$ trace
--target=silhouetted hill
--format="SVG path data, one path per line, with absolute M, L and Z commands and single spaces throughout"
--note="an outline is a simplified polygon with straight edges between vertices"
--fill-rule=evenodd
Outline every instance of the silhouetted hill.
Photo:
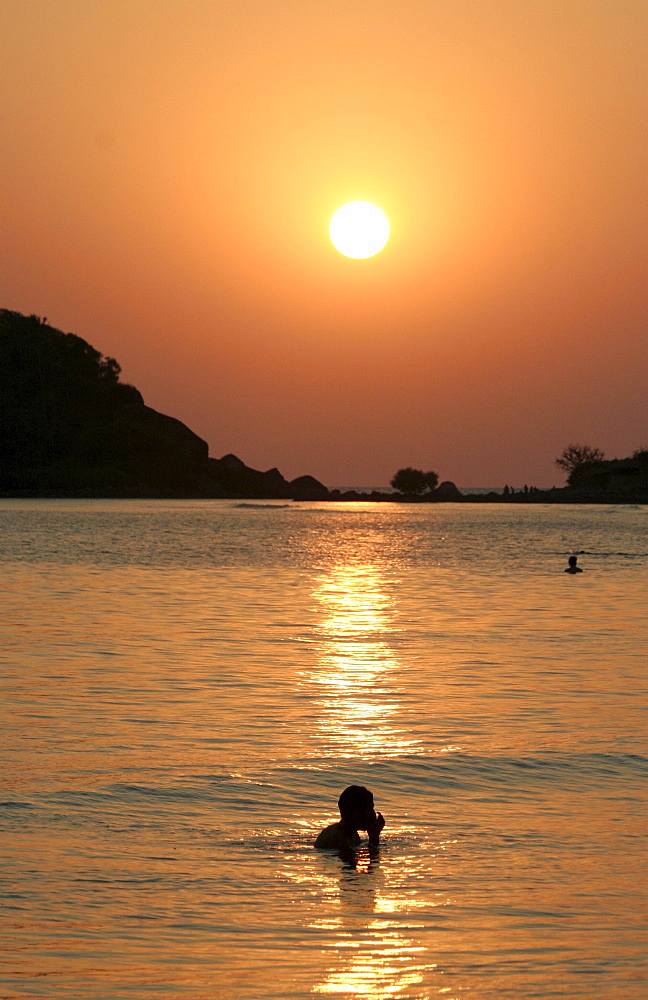
M 328 497 L 328 490 L 315 480 L 287 482 L 276 468 L 264 473 L 249 468 L 232 454 L 218 460 L 208 458 L 208 444 L 181 422 L 146 406 L 138 389 L 119 380 L 120 366 L 114 358 L 106 357 L 80 337 L 53 328 L 38 317 L 0 309 L 0 492 L 6 494 L 69 495 L 162 496 L 176 495 L 305 498 Z
M 264 472 L 250 468 L 231 453 L 218 460 L 208 456 L 208 444 L 180 421 L 146 406 L 139 390 L 120 381 L 120 365 L 78 336 L 55 329 L 40 318 L 0 309 L 0 495 L 64 496 L 222 497 L 403 502 L 589 503 L 648 502 L 648 451 L 640 450 L 631 458 L 589 463 L 571 473 L 568 488 L 540 491 L 534 489 L 505 496 L 496 493 L 463 497 L 450 482 L 422 497 L 391 494 L 329 491 L 311 476 L 302 476 L 288 483 L 276 468 Z

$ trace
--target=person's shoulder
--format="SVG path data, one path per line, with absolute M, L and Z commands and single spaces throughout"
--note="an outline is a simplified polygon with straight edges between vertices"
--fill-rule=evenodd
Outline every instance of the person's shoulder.
M 352 848 L 356 846 L 360 843 L 360 838 L 356 832 L 351 839 L 344 830 L 341 822 L 336 822 L 323 829 L 318 836 L 314 844 L 314 848 L 327 849 L 337 849 Z
M 330 848 L 334 849 L 343 846 L 344 840 L 340 822 L 336 822 L 323 829 L 318 836 L 314 844 L 315 847 L 325 849 Z

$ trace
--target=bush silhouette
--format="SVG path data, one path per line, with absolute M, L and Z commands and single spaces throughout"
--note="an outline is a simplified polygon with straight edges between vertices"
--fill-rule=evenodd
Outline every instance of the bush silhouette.
M 426 473 L 421 470 L 410 467 L 406 467 L 397 471 L 390 483 L 393 489 L 403 493 L 419 495 L 426 491 L 435 489 L 438 483 L 438 476 L 436 472 L 431 471 Z

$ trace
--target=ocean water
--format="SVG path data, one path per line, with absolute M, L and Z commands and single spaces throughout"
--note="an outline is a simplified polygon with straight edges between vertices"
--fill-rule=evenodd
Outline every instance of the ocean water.
M 474 1000 L 549 998 L 644 1000 L 648 997 L 647 842 L 648 766 L 647 671 L 648 507 L 302 504 L 173 501 L 1 500 L 0 505 L 0 759 L 0 998 L 161 998 L 171 1000 L 333 997 Z M 367 784 L 387 821 L 377 859 L 362 845 L 354 864 L 311 847 L 320 828 L 337 818 L 337 796 L 350 783 Z M 569 553 L 579 552 L 579 576 L 563 573 Z

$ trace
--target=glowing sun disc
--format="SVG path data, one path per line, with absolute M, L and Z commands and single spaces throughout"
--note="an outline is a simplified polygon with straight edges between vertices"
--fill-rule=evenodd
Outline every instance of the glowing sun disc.
M 373 256 L 383 249 L 389 237 L 390 229 L 388 219 L 382 210 L 374 204 L 366 201 L 354 201 L 341 206 L 334 214 L 329 225 L 329 232 L 332 243 L 339 252 L 345 256 L 357 259 L 367 258 Z

